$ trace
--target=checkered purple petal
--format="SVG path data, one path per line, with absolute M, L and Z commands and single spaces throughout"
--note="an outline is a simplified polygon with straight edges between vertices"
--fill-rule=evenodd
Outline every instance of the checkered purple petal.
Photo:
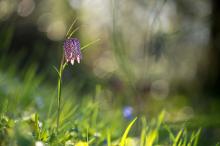
M 66 39 L 64 42 L 64 50 L 65 58 L 66 62 L 69 62 L 70 60 L 71 64 L 73 64 L 75 60 L 79 63 L 81 62 L 79 61 L 83 58 L 82 57 L 80 46 L 80 43 L 78 39 L 76 38 L 69 38 L 71 39 Z

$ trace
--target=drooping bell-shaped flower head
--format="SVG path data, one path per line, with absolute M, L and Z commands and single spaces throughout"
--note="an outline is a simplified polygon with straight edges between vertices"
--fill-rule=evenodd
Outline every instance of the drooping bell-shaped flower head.
M 79 63 L 81 62 L 79 61 L 83 58 L 82 57 L 80 46 L 80 43 L 78 39 L 76 38 L 68 38 L 70 39 L 66 39 L 64 42 L 64 51 L 65 59 L 67 63 L 69 62 L 73 65 L 75 60 Z

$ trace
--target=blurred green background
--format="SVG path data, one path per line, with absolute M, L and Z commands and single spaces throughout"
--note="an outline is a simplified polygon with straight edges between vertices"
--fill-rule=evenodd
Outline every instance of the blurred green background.
M 58 67 L 62 53 L 63 43 L 67 31 L 74 19 L 77 18 L 77 22 L 74 27 L 80 29 L 72 36 L 78 38 L 82 46 L 97 39 L 101 39 L 83 51 L 83 58 L 82 63 L 67 67 L 64 73 L 64 96 L 77 103 L 81 103 L 87 99 L 99 101 L 102 110 L 110 110 L 116 108 L 122 109 L 130 105 L 134 111 L 135 115 L 142 115 L 151 118 L 166 109 L 166 121 L 176 126 L 183 124 L 193 128 L 203 127 L 204 130 L 202 134 L 204 144 L 211 142 L 216 143 L 220 138 L 220 12 L 218 0 L 199 0 L 195 1 L 185 0 L 119 0 L 95 0 L 91 1 L 85 0 L 0 0 L 0 102 L 2 108 L 6 105 L 8 109 L 15 109 L 14 112 L 7 112 L 12 117 L 18 117 L 34 111 L 41 112 L 40 116 L 47 117 L 45 111 L 49 111 L 50 103 L 56 96 L 56 90 L 57 75 L 53 68 L 53 65 Z

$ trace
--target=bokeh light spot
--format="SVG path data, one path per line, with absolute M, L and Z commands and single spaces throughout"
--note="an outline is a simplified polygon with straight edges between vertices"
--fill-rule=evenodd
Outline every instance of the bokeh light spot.
M 21 17 L 26 17 L 32 13 L 35 7 L 35 2 L 32 0 L 21 0 L 18 5 L 17 11 L 18 15 L 23 16 Z
M 57 41 L 63 40 L 65 36 L 66 30 L 66 26 L 64 22 L 60 20 L 52 22 L 51 22 L 48 27 L 47 30 L 47 37 L 52 40 Z

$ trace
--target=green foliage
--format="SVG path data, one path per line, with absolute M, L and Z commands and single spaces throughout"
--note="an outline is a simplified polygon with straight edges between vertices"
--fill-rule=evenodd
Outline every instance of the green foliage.
M 34 67 L 30 67 L 25 74 L 20 76 L 25 80 L 17 82 L 17 84 L 13 79 L 13 72 L 9 78 L 7 74 L 2 73 L 1 86 L 4 85 L 9 89 L 7 95 L 4 90 L 0 90 L 0 94 L 5 98 L 1 98 L 0 137 L 0 145 L 4 146 L 17 144 L 22 145 L 34 145 L 35 142 L 40 142 L 51 145 L 76 145 L 80 146 L 93 145 L 101 146 L 103 145 L 114 146 L 118 145 L 123 146 L 145 146 L 162 145 L 185 146 L 195 146 L 199 145 L 201 129 L 196 131 L 188 130 L 185 126 L 179 131 L 166 123 L 165 119 L 166 115 L 165 111 L 160 113 L 157 118 L 150 120 L 143 116 L 138 121 L 136 117 L 130 124 L 125 121 L 120 113 L 122 109 L 121 107 L 108 109 L 106 106 L 102 106 L 104 103 L 97 100 L 86 98 L 80 102 L 68 97 L 75 96 L 72 92 L 65 92 L 71 90 L 65 85 L 63 94 L 64 100 L 61 106 L 62 112 L 60 116 L 60 132 L 56 133 L 56 107 L 53 100 L 56 94 L 54 92 L 49 86 L 41 86 L 43 78 L 43 76 L 36 75 Z M 44 106 L 37 105 L 37 96 L 49 98 L 43 98 L 43 102 Z M 95 96 L 100 96 L 102 93 L 102 88 L 98 88 Z M 135 133 L 130 130 L 138 127 L 142 128 Z M 11 102 L 9 99 L 13 99 L 14 95 L 17 98 L 18 102 Z M 18 90 L 10 91 L 17 88 L 22 89 L 23 90 Z M 21 106 L 23 101 L 25 102 L 25 106 Z M 11 83 L 16 83 L 15 86 Z M 124 131 L 123 135 L 120 134 Z M 16 103 L 21 102 L 20 104 Z
M 126 142 L 126 139 L 130 130 L 132 126 L 135 122 L 137 119 L 136 117 L 128 126 L 125 131 L 122 137 L 119 145 L 121 146 L 125 146 Z
M 57 132 L 57 116 L 56 93 L 53 85 L 48 85 L 42 82 L 46 79 L 43 75 L 36 73 L 36 67 L 33 65 L 25 68 L 25 71 L 19 73 L 16 65 L 12 65 L 6 70 L 0 70 L 0 139 L 0 146 L 15 145 L 35 145 L 36 141 L 48 145 L 52 145 L 57 146 L 61 145 L 74 146 L 86 146 L 90 145 L 99 146 L 145 146 L 162 145 L 185 146 L 198 146 L 201 129 L 194 131 L 187 131 L 187 127 L 185 126 L 180 130 L 173 129 L 171 125 L 167 125 L 165 119 L 166 116 L 165 111 L 161 112 L 157 118 L 150 120 L 143 116 L 140 118 L 136 118 L 129 123 L 122 117 L 122 108 L 120 104 L 116 105 L 105 104 L 109 101 L 99 100 L 100 97 L 105 98 L 108 92 L 102 91 L 101 85 L 97 85 L 97 93 L 88 95 L 84 97 L 78 97 L 74 90 L 69 86 L 63 85 L 62 95 L 63 97 L 62 102 L 59 107 L 61 111 L 59 117 L 59 132 Z M 61 70 L 63 71 L 65 65 L 58 70 L 55 66 L 54 68 L 58 75 L 58 81 L 61 86 Z M 81 48 L 85 48 L 99 40 L 95 40 Z M 0 67 L 4 66 L 3 62 Z M 133 128 L 136 132 L 131 131 Z M 57 94 L 61 94 L 60 90 Z

